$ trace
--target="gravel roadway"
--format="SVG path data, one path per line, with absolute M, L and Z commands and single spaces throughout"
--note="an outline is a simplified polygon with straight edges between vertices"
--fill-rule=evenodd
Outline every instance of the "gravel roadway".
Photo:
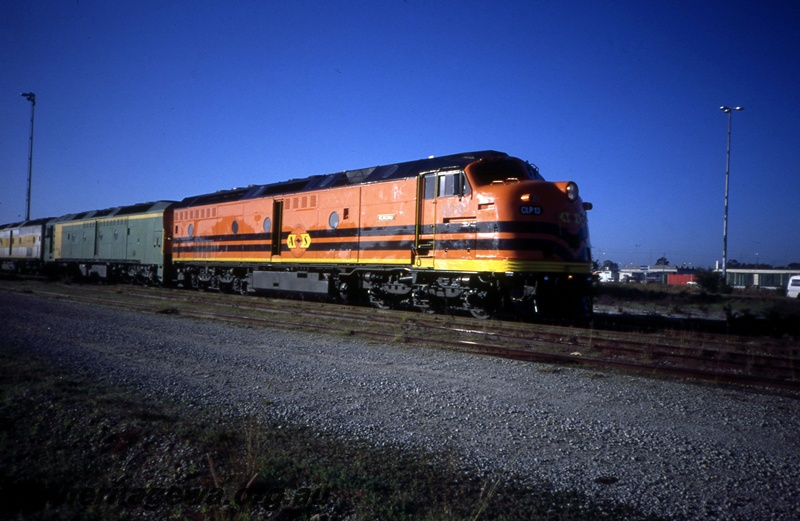
M 311 426 L 319 431 L 408 450 L 447 451 L 460 457 L 465 468 L 477 472 L 502 471 L 516 479 L 584 492 L 592 498 L 622 502 L 645 512 L 681 519 L 800 519 L 800 397 L 704 384 L 504 360 L 394 343 L 379 343 L 352 337 L 319 335 L 309 328 L 291 332 L 199 321 L 172 315 L 148 314 L 0 291 L 0 313 L 3 317 L 2 345 L 24 346 L 63 365 L 90 371 L 110 384 L 132 385 L 153 396 L 172 395 L 187 404 L 219 407 L 232 415 L 249 414 L 272 421 Z

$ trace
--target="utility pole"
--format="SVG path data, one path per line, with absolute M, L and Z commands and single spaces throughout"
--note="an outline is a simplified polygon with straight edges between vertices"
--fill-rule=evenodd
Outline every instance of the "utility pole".
M 33 137 L 34 139 L 34 115 L 36 100 L 35 93 L 30 92 L 28 93 L 21 93 L 21 96 L 26 98 L 31 104 L 30 134 L 27 185 L 26 208 L 25 221 L 30 220 L 31 188 L 32 174 Z
M 727 142 L 726 168 L 725 181 L 724 213 L 723 230 L 723 246 L 722 269 L 722 278 L 724 283 L 727 284 L 727 239 L 728 217 L 729 187 L 730 153 L 731 133 L 732 111 L 741 111 L 744 107 L 731 107 L 723 106 L 719 108 L 728 115 Z

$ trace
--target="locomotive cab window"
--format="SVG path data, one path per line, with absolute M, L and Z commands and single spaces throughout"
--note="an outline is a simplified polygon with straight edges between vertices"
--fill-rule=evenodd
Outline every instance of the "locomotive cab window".
M 454 173 L 447 173 L 438 177 L 438 193 L 439 197 L 462 196 L 468 194 L 468 185 L 465 181 L 463 173 L 459 172 Z
M 434 199 L 435 195 L 436 185 L 436 176 L 433 174 L 428 174 L 423 176 L 423 196 L 425 200 L 429 200 Z
M 451 172 L 436 174 L 427 174 L 423 175 L 423 199 L 430 200 L 436 197 L 448 197 L 457 196 L 461 197 L 470 193 L 470 188 L 464 173 L 460 172 Z
M 520 164 L 513 160 L 509 159 L 503 159 L 505 160 L 491 161 L 474 165 L 471 170 L 472 176 L 475 182 L 481 185 L 488 185 L 494 182 L 501 182 L 510 179 L 530 179 L 531 171 L 523 168 Z

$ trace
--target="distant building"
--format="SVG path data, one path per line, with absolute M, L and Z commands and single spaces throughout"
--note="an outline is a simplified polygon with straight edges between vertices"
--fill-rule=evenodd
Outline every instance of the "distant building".
M 792 275 L 800 275 L 799 270 L 772 269 L 758 268 L 727 268 L 726 283 L 731 287 L 743 289 L 747 288 L 770 289 L 782 289 L 786 287 L 789 279 Z M 721 272 L 718 268 L 716 271 Z
M 652 266 L 641 265 L 643 266 L 631 266 L 620 268 L 619 272 L 602 271 L 598 273 L 599 282 L 621 282 L 676 285 L 691 285 L 696 283 L 695 270 L 662 265 Z M 791 276 L 800 274 L 799 270 L 756 268 L 728 268 L 726 282 L 729 286 L 739 289 L 748 289 L 753 288 L 760 289 L 779 290 L 785 288 Z M 721 274 L 721 270 L 718 266 L 715 271 Z
M 667 266 L 663 265 L 651 266 L 644 265 L 642 266 L 633 266 L 625 267 L 620 269 L 619 278 L 620 282 L 652 283 L 658 284 L 667 284 L 669 275 L 678 273 L 679 269 L 674 266 Z
M 604 269 L 597 274 L 599 282 L 603 283 L 612 282 L 619 282 L 619 271 L 615 270 L 608 269 Z

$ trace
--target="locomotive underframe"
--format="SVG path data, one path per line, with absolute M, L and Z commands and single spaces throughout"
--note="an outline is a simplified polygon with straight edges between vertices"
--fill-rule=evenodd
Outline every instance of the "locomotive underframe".
M 44 264 L 41 260 L 15 259 L 0 261 L 0 270 L 20 274 L 33 274 L 42 273 Z
M 347 303 L 368 303 L 377 308 L 415 308 L 427 312 L 462 310 L 478 318 L 486 318 L 499 314 L 513 314 L 525 317 L 541 315 L 554 316 L 588 317 L 591 313 L 590 276 L 543 273 L 470 273 L 376 265 L 343 266 L 339 265 L 271 266 L 266 270 L 263 266 L 191 264 L 176 265 L 176 285 L 188 288 L 224 291 L 244 294 L 253 293 L 268 293 L 313 295 Z
M 161 285 L 163 281 L 164 266 L 125 261 L 110 261 L 106 262 L 88 261 L 73 261 L 65 262 L 58 262 L 58 269 L 55 275 L 78 279 L 90 279 L 108 282 L 119 282 L 144 285 Z

